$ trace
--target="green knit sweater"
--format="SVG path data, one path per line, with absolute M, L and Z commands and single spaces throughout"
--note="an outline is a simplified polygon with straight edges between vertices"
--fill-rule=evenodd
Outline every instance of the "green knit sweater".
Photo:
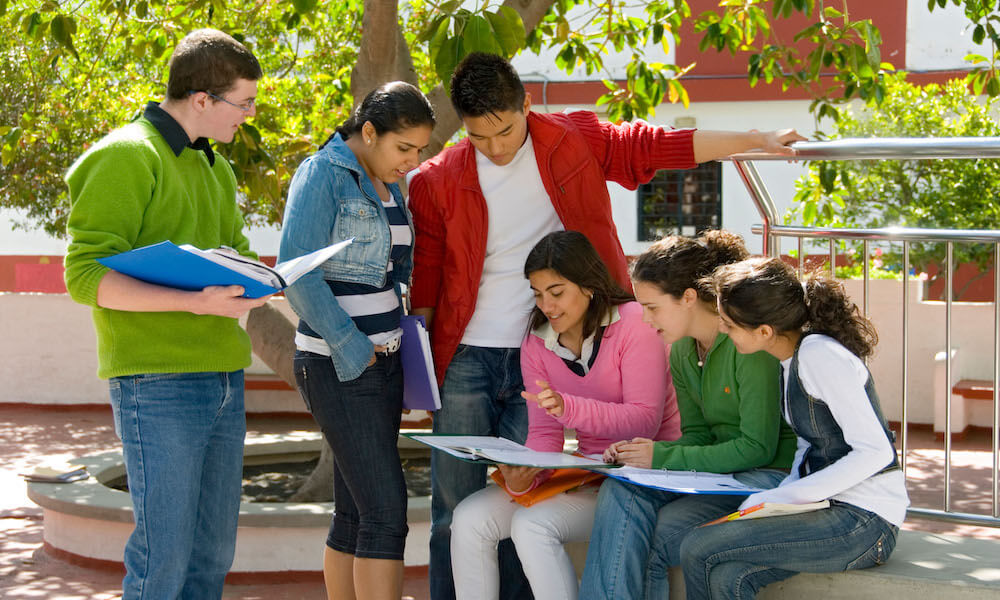
M 65 259 L 67 289 L 75 301 L 94 307 L 93 314 L 98 343 L 99 376 L 104 378 L 145 373 L 181 373 L 238 370 L 250 365 L 250 339 L 236 319 L 179 312 L 131 312 L 97 307 L 97 289 L 108 269 L 95 260 L 166 240 L 210 249 L 224 244 L 252 257 L 242 229 L 244 224 L 235 201 L 236 181 L 230 165 L 219 156 L 211 166 L 204 152 L 187 147 L 177 157 L 154 125 L 143 117 L 113 132 L 85 152 L 70 169 L 66 175 L 72 206 L 67 228 L 71 239 Z
M 681 418 L 682 437 L 674 441 L 655 443 L 652 464 L 653 468 L 729 473 L 764 467 L 787 469 L 792 465 L 796 448 L 796 435 L 781 417 L 779 403 L 779 377 L 778 360 L 763 351 L 749 355 L 739 354 L 728 336 L 720 333 L 706 355 L 703 367 L 699 367 L 694 338 L 684 338 L 673 344 L 670 355 L 670 366 Z

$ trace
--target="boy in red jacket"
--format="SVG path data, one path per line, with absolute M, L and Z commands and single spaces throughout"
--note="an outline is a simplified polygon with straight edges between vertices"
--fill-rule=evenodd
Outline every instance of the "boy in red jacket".
M 792 130 L 739 133 L 665 129 L 640 122 L 617 125 L 599 121 L 594 113 L 542 114 L 530 111 L 530 98 L 511 63 L 496 54 L 472 53 L 459 64 L 451 80 L 451 98 L 469 137 L 424 163 L 409 185 L 416 237 L 412 297 L 413 312 L 427 317 L 443 404 L 433 420 L 435 433 L 498 435 L 523 443 L 528 428 L 519 363 L 519 351 L 534 298 L 522 271 L 528 251 L 546 234 L 558 230 L 578 230 L 589 238 L 615 278 L 628 289 L 627 265 L 614 223 L 606 182 L 613 181 L 631 190 L 651 179 L 659 169 L 690 169 L 697 164 L 755 148 L 771 152 L 794 153 L 786 144 L 805 139 Z M 432 519 L 430 549 L 430 596 L 435 600 L 454 599 L 450 562 L 450 526 L 453 509 L 462 499 L 485 486 L 486 468 L 434 452 L 432 459 Z M 501 552 L 502 564 L 511 560 Z

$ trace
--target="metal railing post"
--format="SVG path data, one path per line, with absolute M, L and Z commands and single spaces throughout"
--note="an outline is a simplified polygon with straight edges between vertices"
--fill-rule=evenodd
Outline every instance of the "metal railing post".
M 829 240 L 830 274 L 836 277 L 837 241 L 861 240 L 863 244 L 864 275 L 863 290 L 863 314 L 869 317 L 870 287 L 870 242 L 903 242 L 902 376 L 901 463 L 905 477 L 909 447 L 909 342 L 910 306 L 910 242 L 946 242 L 945 287 L 945 390 L 944 418 L 944 510 L 916 507 L 909 508 L 909 513 L 920 517 L 956 523 L 995 527 L 1000 527 L 1000 374 L 1000 230 L 958 230 L 906 228 L 850 229 L 778 225 L 776 208 L 753 163 L 758 160 L 789 160 L 786 154 L 747 153 L 728 157 L 734 164 L 764 223 L 751 228 L 753 233 L 763 235 L 764 254 L 774 257 L 781 253 L 777 241 L 780 237 L 796 237 L 799 251 L 798 274 L 803 275 L 806 256 L 804 239 L 825 239 Z M 994 251 L 993 423 L 992 448 L 992 515 L 952 512 L 951 491 L 952 438 L 953 316 L 954 242 L 992 244 Z M 1000 137 L 983 138 L 905 138 L 853 139 L 793 144 L 797 160 L 911 160 L 1000 158 Z
M 900 431 L 901 443 L 901 467 L 905 477 L 907 466 L 908 440 L 908 337 L 909 301 L 909 242 L 903 241 L 903 299 L 902 322 L 902 338 L 901 342 L 902 348 L 901 417 Z

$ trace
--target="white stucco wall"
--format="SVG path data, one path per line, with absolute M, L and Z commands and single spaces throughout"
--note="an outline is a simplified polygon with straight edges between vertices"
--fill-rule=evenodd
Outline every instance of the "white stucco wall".
M 0 380 L 5 381 L 0 396 L 0 403 L 20 403 L 46 405 L 98 404 L 107 403 L 107 385 L 96 377 L 96 343 L 89 309 L 74 303 L 67 295 L 15 294 L 0 294 Z M 944 327 L 945 309 L 943 302 L 922 302 L 919 282 L 912 280 L 910 293 L 908 361 L 909 422 L 933 424 L 935 395 L 943 396 L 943 387 L 935 384 L 935 355 L 945 349 Z M 871 281 L 870 314 L 879 332 L 880 343 L 870 364 L 887 418 L 896 421 L 901 419 L 902 375 L 902 284 L 896 280 Z M 954 303 L 952 324 L 953 346 L 958 353 L 953 379 L 991 379 L 993 335 L 983 335 L 984 325 L 992 327 L 994 306 L 990 303 Z M 248 411 L 299 411 L 303 409 L 295 391 L 269 394 L 248 394 Z M 847 281 L 846 286 L 849 294 L 860 304 L 862 291 L 861 281 Z M 248 372 L 265 373 L 267 369 L 257 360 Z M 274 299 L 280 310 L 287 311 L 286 302 Z M 989 424 L 972 420 L 973 425 Z
M 991 53 L 988 46 L 974 44 L 972 40 L 972 28 L 961 7 L 955 6 L 950 2 L 943 8 L 937 7 L 932 11 L 928 10 L 926 0 L 908 0 L 907 9 L 906 38 L 906 65 L 901 65 L 889 59 L 898 68 L 904 68 L 911 71 L 924 71 L 962 69 L 968 69 L 970 65 L 963 60 L 969 52 L 989 57 Z

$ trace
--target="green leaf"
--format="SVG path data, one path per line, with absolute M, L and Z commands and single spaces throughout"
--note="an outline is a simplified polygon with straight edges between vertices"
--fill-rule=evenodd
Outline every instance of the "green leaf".
M 493 31 L 496 40 L 502 50 L 504 57 L 510 57 L 523 47 L 525 39 L 524 26 L 516 12 L 508 8 L 508 11 L 517 16 L 517 21 L 511 21 L 501 12 L 486 12 L 485 15 Z
M 445 41 L 447 40 L 450 26 L 450 18 L 442 18 L 439 22 L 428 43 L 428 51 L 431 62 L 435 62 L 437 54 Z
M 987 94 L 991 97 L 997 97 L 1000 93 L 1000 79 L 999 81 L 995 75 L 987 80 L 986 89 Z
M 819 178 L 824 192 L 829 193 L 833 192 L 835 180 L 837 176 L 837 172 L 836 168 L 831 166 L 826 163 L 821 163 L 819 170 Z
M 880 46 L 881 38 L 879 30 L 869 21 L 864 22 L 864 33 L 866 44 L 866 54 L 869 65 L 876 69 L 881 62 Z
M 50 24 L 50 33 L 53 40 L 61 46 L 67 49 L 75 58 L 80 58 L 73 45 L 72 36 L 76 31 L 77 26 L 73 19 L 61 14 L 54 17 Z
M 0 16 L 4 16 L 6 13 L 8 4 L 8 0 L 0 0 Z
M 314 10 L 317 6 L 318 0 L 292 0 L 295 12 L 300 15 L 306 14 Z
M 434 69 L 440 81 L 450 90 L 450 82 L 451 76 L 461 57 L 464 56 L 461 52 L 461 38 L 452 37 L 445 40 L 441 45 L 434 59 Z
M 523 21 L 517 11 L 507 5 L 501 5 L 498 10 L 497 13 L 504 18 L 511 28 L 518 43 L 518 49 L 525 47 L 527 34 Z
M 36 34 L 41 23 L 41 17 L 40 13 L 36 11 L 25 17 L 21 27 L 23 33 L 29 37 L 34 37 Z
M 471 15 L 461 35 L 461 39 L 463 54 L 467 54 L 478 51 L 494 54 L 503 55 L 503 50 L 497 40 L 493 35 L 493 31 L 488 20 L 482 16 L 478 15 Z
M 440 15 L 433 19 L 428 26 L 424 28 L 416 38 L 417 43 L 424 43 L 428 42 L 436 36 L 442 23 L 448 21 L 448 17 L 445 15 Z
M 802 214 L 803 224 L 807 226 L 813 224 L 816 219 L 817 211 L 816 202 L 812 200 L 808 200 L 802 207 L 803 216 Z

